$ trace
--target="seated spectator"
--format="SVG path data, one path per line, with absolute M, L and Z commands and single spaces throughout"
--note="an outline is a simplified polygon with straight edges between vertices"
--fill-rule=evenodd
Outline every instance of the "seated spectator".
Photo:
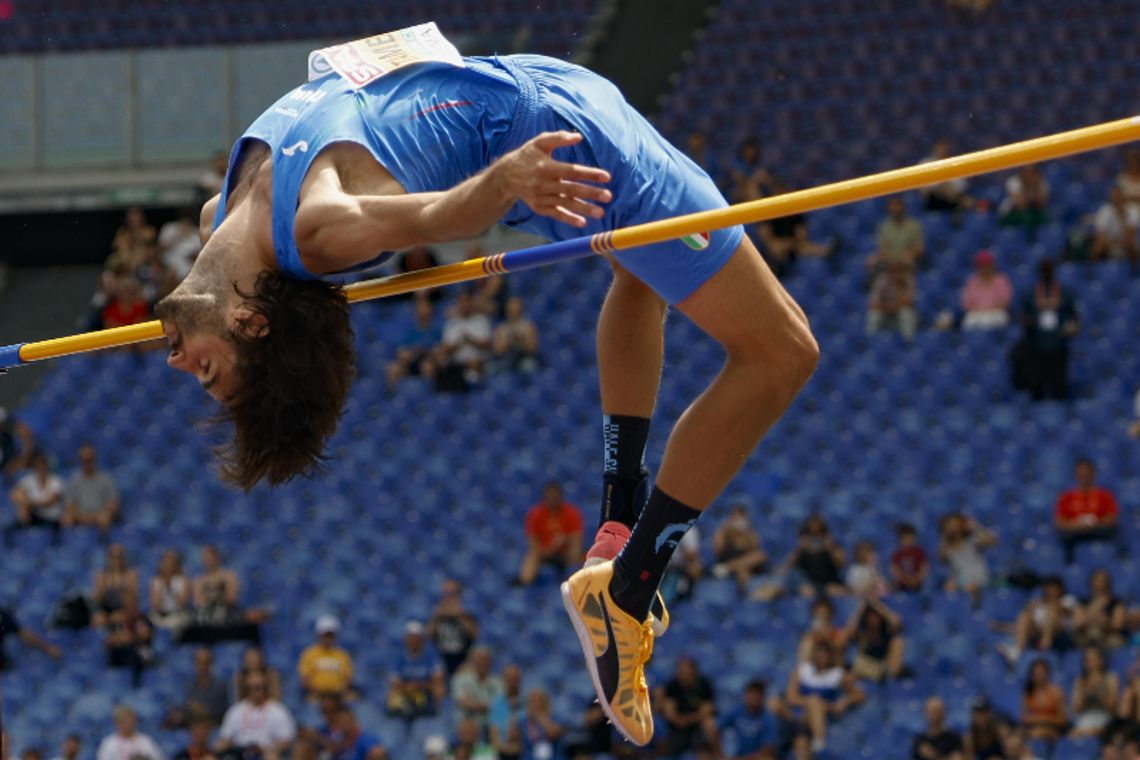
M 427 623 L 427 634 L 432 640 L 445 665 L 447 678 L 450 679 L 466 660 L 472 645 L 479 635 L 479 625 L 474 615 L 465 608 L 462 601 L 463 585 L 456 579 L 446 579 L 442 585 L 440 598 Z
M 679 656 L 676 661 L 674 677 L 665 684 L 662 715 L 669 731 L 665 738 L 666 756 L 673 757 L 692 751 L 699 758 L 711 758 L 716 747 L 717 732 L 714 688 L 710 680 L 700 672 L 694 660 L 687 656 Z
M 1007 729 L 998 718 L 988 698 L 981 696 L 971 700 L 970 721 L 964 736 L 964 754 L 966 760 L 992 760 L 996 758 L 1003 758 L 1003 738 Z
M 960 213 L 974 207 L 975 201 L 967 192 L 967 179 L 960 178 L 925 187 L 920 189 L 924 210 L 931 211 Z M 934 162 L 951 157 L 951 146 L 949 140 L 943 137 L 936 140 L 929 156 L 923 159 L 922 163 Z
M 123 607 L 128 595 L 138 598 L 140 584 L 138 570 L 128 563 L 125 546 L 119 544 L 111 544 L 107 549 L 104 567 L 95 572 L 92 596 L 95 612 L 92 618 L 93 625 L 98 627 L 106 624 L 109 616 Z
M 1034 661 L 1030 666 L 1023 691 L 1021 725 L 1029 739 L 1053 741 L 1059 738 L 1067 727 L 1068 719 L 1064 690 L 1052 681 L 1052 668 L 1048 660 L 1042 658 Z
M 853 554 L 853 562 L 849 565 L 845 579 L 846 585 L 852 594 L 861 596 L 868 595 L 880 595 L 887 592 L 887 585 L 879 565 L 878 556 L 872 543 L 864 540 L 856 543 Z
M 981 250 L 974 256 L 975 270 L 968 280 L 961 294 L 961 304 L 963 315 L 961 326 L 965 330 L 985 330 L 1006 327 L 1009 323 L 1009 310 L 1013 296 L 1012 285 L 1005 274 L 997 270 L 995 256 L 987 250 Z
M 504 691 L 503 680 L 492 671 L 493 657 L 489 648 L 485 646 L 477 646 L 472 649 L 466 665 L 460 669 L 452 679 L 450 692 L 460 718 L 473 720 L 481 731 L 486 727 L 491 705 Z
M 143 670 L 153 664 L 155 658 L 153 646 L 153 627 L 146 615 L 140 610 L 137 594 L 129 591 L 123 594 L 121 607 L 107 615 L 105 646 L 107 653 L 107 660 L 110 667 L 130 668 L 132 676 L 132 683 L 136 688 L 141 685 Z
M 776 751 L 780 744 L 779 727 L 775 716 L 767 707 L 767 683 L 762 680 L 752 680 L 745 687 L 741 703 L 719 719 L 718 727 L 720 732 L 718 744 L 722 749 L 722 755 L 729 760 L 776 760 Z
M 948 575 L 943 585 L 945 591 L 952 593 L 961 591 L 970 595 L 977 602 L 983 588 L 989 583 L 989 570 L 983 551 L 997 544 L 998 536 L 962 513 L 950 513 L 943 518 L 940 524 L 940 539 L 938 556 L 948 567 Z
M 895 528 L 898 544 L 890 559 L 890 573 L 894 588 L 898 591 L 914 593 L 922 590 L 929 572 L 929 562 L 925 551 L 918 543 L 917 532 L 912 524 L 902 523 Z
M 1127 605 L 1125 601 L 1115 596 L 1113 592 L 1111 577 L 1107 569 L 1099 568 L 1089 575 L 1089 595 L 1087 600 L 1075 607 L 1073 617 L 1073 631 L 1075 640 L 1078 646 L 1087 647 L 1104 647 L 1115 648 L 1123 645 L 1128 637 Z
M 203 713 L 191 713 L 188 718 L 188 742 L 175 756 L 175 760 L 219 760 L 212 749 L 211 736 L 214 726 L 218 724 Z
M 137 324 L 145 321 L 150 317 L 150 306 L 143 296 L 140 282 L 130 275 L 122 275 L 114 279 L 112 291 L 108 293 L 108 301 L 101 311 L 101 327 L 107 329 Z
M 184 626 L 190 619 L 190 605 L 191 585 L 183 570 L 181 554 L 176 549 L 168 549 L 163 552 L 157 572 L 151 579 L 149 586 L 150 615 L 152 623 L 159 628 L 177 630 Z
M 760 536 L 752 525 L 744 505 L 737 504 L 731 507 L 729 513 L 724 520 L 717 528 L 713 536 L 713 551 L 716 564 L 711 569 L 713 576 L 718 578 L 733 577 L 741 594 L 746 594 L 752 578 L 763 571 L 767 564 L 768 558 L 761 545 Z
M 352 658 L 346 650 L 338 646 L 336 641 L 341 622 L 333 615 L 322 615 L 316 620 L 315 631 L 318 640 L 304 649 L 299 658 L 297 669 L 305 697 L 313 701 L 326 693 L 346 698 L 351 693 L 354 668 Z
M 701 537 L 699 527 L 694 525 L 681 539 L 670 559 L 659 590 L 666 604 L 674 604 L 692 597 L 697 583 L 704 574 L 703 562 L 700 551 Z
M 1034 400 L 1067 398 L 1068 391 L 1067 374 L 1069 341 L 1079 330 L 1076 309 L 1070 291 L 1056 279 L 1055 263 L 1050 259 L 1043 259 L 1039 265 L 1039 276 L 1032 292 L 1022 298 L 1020 318 L 1024 333 L 1010 353 L 1014 388 L 1020 390 L 1028 390 Z
M 731 197 L 734 204 L 762 198 L 770 192 L 771 176 L 762 165 L 758 139 L 748 137 L 739 144 L 736 158 L 729 163 L 728 175 L 731 182 Z
M 492 330 L 490 321 L 487 316 L 476 311 L 471 291 L 462 291 L 458 295 L 454 306 L 444 324 L 441 343 L 433 353 L 432 361 L 421 363 L 421 370 L 426 377 L 433 381 L 437 390 L 464 390 L 479 382 L 491 347 Z
M 924 252 L 924 232 L 920 222 L 907 214 L 905 203 L 901 196 L 892 196 L 887 203 L 888 217 L 879 224 L 876 235 L 876 249 L 867 260 L 867 266 L 874 282 L 876 276 L 893 264 L 902 264 L 904 269 L 913 271 Z
M 157 241 L 157 252 L 163 265 L 169 270 L 176 281 L 181 281 L 188 274 L 202 247 L 198 221 L 193 210 L 189 208 L 178 209 L 175 219 L 164 224 L 159 231 Z
M 564 500 L 561 486 L 556 481 L 550 481 L 544 486 L 541 501 L 530 508 L 527 513 L 525 527 L 527 542 L 527 551 L 518 574 L 517 583 L 525 586 L 533 583 L 543 565 L 553 565 L 560 579 L 566 573 L 567 569 L 581 563 L 583 524 L 580 509 Z
M 255 674 L 261 676 L 266 683 L 268 699 L 280 701 L 282 699 L 281 678 L 280 673 L 273 667 L 269 665 L 261 648 L 256 646 L 250 646 L 243 651 L 239 667 L 233 677 L 233 692 L 238 700 L 246 698 L 245 684 L 249 676 Z
M 413 324 L 408 327 L 396 350 L 396 358 L 387 365 L 386 373 L 389 390 L 394 389 L 401 379 L 409 375 L 421 375 L 423 363 L 430 358 L 432 352 L 442 339 L 442 331 L 435 319 L 431 300 L 422 295 L 415 300 L 415 316 Z
M 1072 637 L 1074 614 L 1077 604 L 1075 598 L 1066 594 L 1063 580 L 1058 576 L 1054 575 L 1043 578 L 1040 597 L 1031 600 L 1018 616 L 1015 624 L 1013 645 L 998 645 L 999 651 L 1012 663 L 1016 663 L 1022 654 L 1029 649 L 1043 651 L 1071 649 L 1073 645 Z
M 963 741 L 959 734 L 946 726 L 946 706 L 939 697 L 931 697 L 926 701 L 924 711 L 927 724 L 926 730 L 915 737 L 912 748 L 912 760 L 963 760 Z
M 1100 541 L 1114 543 L 1117 539 L 1117 527 L 1119 519 L 1119 506 L 1113 493 L 1107 488 L 1099 487 L 1095 484 L 1096 468 L 1090 459 L 1082 458 L 1077 461 L 1074 469 L 1076 485 L 1059 496 L 1054 511 L 1054 524 L 1068 564 L 1073 563 L 1075 547 L 1080 543 Z
M 445 669 L 438 655 L 425 644 L 424 627 L 418 620 L 405 623 L 404 647 L 391 670 L 387 703 L 388 714 L 412 720 L 418 717 L 436 714 L 438 704 L 446 697 Z
M 523 749 L 521 726 L 525 717 L 526 705 L 522 689 L 522 676 L 520 668 L 516 665 L 507 665 L 502 672 L 503 689 L 491 703 L 488 718 L 488 735 L 490 743 L 501 758 L 521 756 Z
M 340 697 L 326 693 L 319 698 L 320 709 L 325 724 L 318 728 L 304 728 L 299 732 L 293 760 L 316 760 L 321 757 L 330 760 L 387 760 L 389 755 L 380 738 L 375 734 L 361 728 L 353 711 Z
M 845 670 L 832 647 L 819 641 L 814 647 L 811 659 L 797 665 L 789 680 L 785 700 L 788 708 L 800 712 L 811 734 L 813 750 L 818 751 L 826 746 L 827 727 L 829 722 L 836 720 L 863 701 L 864 695 L 852 675 Z
M 1088 647 L 1082 654 L 1081 671 L 1074 684 L 1072 698 L 1072 709 L 1074 721 L 1070 735 L 1074 737 L 1099 737 L 1114 716 L 1118 702 L 1119 680 L 1115 673 L 1108 671 L 1104 653 L 1095 647 Z
M 494 329 L 492 347 L 492 366 L 496 371 L 517 370 L 526 373 L 533 372 L 538 366 L 538 332 L 533 322 L 525 316 L 522 299 L 513 296 L 507 301 L 504 320 Z
M 917 283 L 912 266 L 899 260 L 887 265 L 883 271 L 876 275 L 872 285 L 866 319 L 866 332 L 871 335 L 876 334 L 885 329 L 895 329 L 908 342 L 913 340 L 918 327 L 918 313 L 915 307 L 918 298 Z
M 594 700 L 585 706 L 579 726 L 569 729 L 564 736 L 565 756 L 570 760 L 594 760 L 597 755 L 609 755 L 613 749 L 613 734 L 602 707 Z
M 243 758 L 259 758 L 263 760 L 278 760 L 285 757 L 296 736 L 296 727 L 292 715 L 282 703 L 269 697 L 266 679 L 258 673 L 250 673 L 245 680 L 245 697 L 231 706 L 225 714 L 215 747 L 216 751 L 239 750 Z
M 760 248 L 773 271 L 778 277 L 782 277 L 792 271 L 798 258 L 803 257 L 825 258 L 831 256 L 836 248 L 835 242 L 829 245 L 810 240 L 808 235 L 806 214 L 799 213 L 762 222 L 757 226 L 759 234 Z M 783 181 L 774 180 L 772 184 L 772 195 L 788 193 L 792 189 Z
M 822 594 L 833 595 L 841 595 L 846 591 L 841 581 L 841 574 L 845 561 L 844 553 L 832 536 L 826 522 L 817 515 L 807 518 L 801 526 L 799 533 L 799 540 L 788 561 L 789 566 L 798 572 L 803 580 L 800 586 L 800 594 L 810 597 Z
M 62 655 L 60 648 L 46 641 L 29 629 L 21 625 L 14 612 L 8 607 L 0 606 L 0 674 L 9 669 L 11 662 L 8 658 L 4 641 L 9 636 L 17 636 L 23 644 L 40 651 L 57 661 L 61 659 Z
M 1020 731 L 1015 730 L 1007 733 L 1003 741 L 1003 757 L 1007 760 L 1041 760 L 1043 759 L 1036 755 L 1026 742 L 1026 736 Z
M 523 757 L 536 760 L 561 756 L 560 749 L 565 729 L 552 715 L 549 694 L 541 688 L 533 688 L 528 691 L 526 699 L 526 707 L 521 726 Z
M 1021 227 L 1031 231 L 1049 222 L 1048 210 L 1050 191 L 1048 183 L 1041 174 L 1036 164 L 1030 164 L 1021 167 L 1005 181 L 1005 196 L 998 208 L 999 222 L 1004 225 Z
M 6 407 L 0 406 L 0 474 L 4 479 L 13 478 L 22 470 L 29 466 L 31 458 L 36 450 L 35 438 L 29 426 L 14 415 Z
M 873 681 L 896 680 L 902 675 L 905 649 L 901 618 L 880 601 L 870 597 L 864 597 L 859 606 L 854 612 L 843 633 L 843 641 L 853 643 L 856 649 L 856 656 L 851 671 L 855 677 Z
M 55 756 L 52 760 L 78 760 L 82 749 L 82 739 L 77 733 L 68 733 L 62 742 L 59 754 Z M 1 758 L 5 755 L 0 755 Z
M 1140 206 L 1140 149 L 1130 148 L 1125 152 L 1123 169 L 1114 182 L 1114 186 L 1121 191 L 1126 203 L 1132 206 Z
M 494 749 L 483 738 L 478 725 L 475 721 L 468 719 L 461 719 L 456 723 L 454 743 L 452 743 L 450 755 L 446 760 L 495 760 L 496 756 Z M 427 748 L 425 741 L 425 755 Z
M 31 469 L 20 478 L 10 492 L 9 498 L 15 510 L 15 521 L 6 531 L 9 535 L 12 530 L 40 526 L 48 527 L 52 530 L 55 543 L 59 542 L 59 533 L 64 516 L 65 488 L 63 480 L 53 472 L 47 456 L 42 453 L 35 453 L 30 460 Z
M 197 717 L 205 721 L 210 727 L 219 725 L 230 705 L 229 690 L 225 681 L 213 672 L 214 660 L 212 649 L 205 647 L 197 647 L 193 653 L 194 671 L 190 680 L 186 685 L 182 704 L 169 710 L 163 722 L 163 727 L 169 729 L 189 727 L 193 731 L 193 717 Z
M 835 613 L 833 604 L 829 598 L 821 595 L 812 604 L 810 628 L 800 640 L 797 650 L 797 662 L 805 662 L 810 661 L 817 643 L 824 643 L 832 647 L 837 651 L 845 650 L 846 642 L 844 628 L 836 626 L 834 619 Z
M 95 760 L 122 760 L 126 757 L 130 760 L 164 760 L 163 754 L 152 738 L 137 731 L 138 720 L 136 712 L 130 706 L 118 705 L 112 712 L 115 728 L 115 732 L 105 737 L 98 746 Z
M 118 514 L 119 504 L 118 489 L 111 475 L 98 467 L 96 448 L 89 443 L 79 448 L 78 457 L 80 466 L 68 480 L 65 492 L 65 509 L 63 519 L 63 527 L 78 526 L 89 526 L 97 528 L 103 536 L 107 535 Z
M 244 640 L 257 644 L 260 640 L 259 624 L 268 619 L 268 613 L 261 609 L 240 609 L 238 602 L 241 588 L 240 581 L 236 573 L 222 564 L 221 555 L 216 546 L 208 545 L 201 550 L 202 573 L 192 579 L 191 588 L 192 607 L 190 624 L 181 632 L 179 640 L 184 643 L 190 642 L 211 644 L 219 641 Z
M 1121 189 L 1117 186 L 1112 186 L 1109 190 L 1108 201 L 1099 208 L 1093 219 L 1094 232 L 1090 254 L 1091 260 L 1118 259 L 1127 259 L 1135 266 L 1140 264 L 1140 205 L 1128 204 Z
M 112 242 L 112 250 L 116 252 L 128 252 L 141 245 L 155 244 L 157 232 L 154 226 L 148 222 L 142 208 L 132 207 L 126 210 L 122 225 L 116 230 Z

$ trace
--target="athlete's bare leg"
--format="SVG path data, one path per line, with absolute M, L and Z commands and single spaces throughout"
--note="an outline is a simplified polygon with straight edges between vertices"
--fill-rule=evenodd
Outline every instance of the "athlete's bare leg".
M 650 418 L 655 405 L 663 362 L 664 347 L 663 328 L 667 305 L 655 292 L 614 261 L 614 277 L 598 319 L 596 346 L 602 410 L 603 414 Z

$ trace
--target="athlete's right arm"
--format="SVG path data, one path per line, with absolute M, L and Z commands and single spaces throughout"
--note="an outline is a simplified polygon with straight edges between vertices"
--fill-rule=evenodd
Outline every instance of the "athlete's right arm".
M 600 218 L 604 212 L 597 204 L 611 201 L 611 192 L 592 183 L 607 183 L 611 177 L 605 170 L 559 161 L 551 156 L 553 150 L 578 143 L 583 136 L 569 132 L 543 133 L 495 161 L 491 166 L 449 190 L 440 192 L 387 195 L 357 195 L 344 192 L 332 170 L 329 179 L 313 182 L 298 206 L 294 231 L 297 245 L 307 267 L 315 273 L 343 270 L 374 258 L 378 252 L 476 237 L 501 218 L 518 201 L 523 201 L 536 212 L 577 227 L 585 226 L 587 217 Z

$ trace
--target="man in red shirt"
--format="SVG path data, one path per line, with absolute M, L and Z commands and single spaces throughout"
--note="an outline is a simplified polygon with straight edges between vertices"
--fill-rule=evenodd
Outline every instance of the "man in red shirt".
M 581 563 L 583 522 L 579 509 L 564 500 L 561 485 L 552 481 L 544 486 L 542 500 L 528 511 L 526 519 L 527 553 L 518 574 L 518 585 L 531 585 L 543 564 L 553 564 L 558 570 L 560 579 L 564 574 L 567 567 Z
M 1091 460 L 1083 458 L 1077 461 L 1075 468 L 1076 487 L 1062 493 L 1055 506 L 1054 520 L 1060 542 L 1064 548 L 1066 563 L 1072 564 L 1075 545 L 1085 541 L 1116 541 L 1119 512 L 1118 503 L 1110 490 L 1094 486 L 1095 466 Z

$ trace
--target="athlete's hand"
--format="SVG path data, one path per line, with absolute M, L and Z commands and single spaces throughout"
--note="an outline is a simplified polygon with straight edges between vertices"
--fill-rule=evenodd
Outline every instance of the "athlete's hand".
M 611 176 L 606 170 L 558 161 L 551 156 L 554 150 L 576 144 L 584 138 L 581 134 L 567 131 L 542 133 L 500 159 L 498 169 L 500 173 L 501 185 L 508 194 L 522 201 L 537 213 L 577 227 L 586 226 L 587 217 L 597 219 L 603 216 L 604 210 L 596 204 L 610 202 L 613 194 L 608 190 L 588 183 L 607 183 Z

